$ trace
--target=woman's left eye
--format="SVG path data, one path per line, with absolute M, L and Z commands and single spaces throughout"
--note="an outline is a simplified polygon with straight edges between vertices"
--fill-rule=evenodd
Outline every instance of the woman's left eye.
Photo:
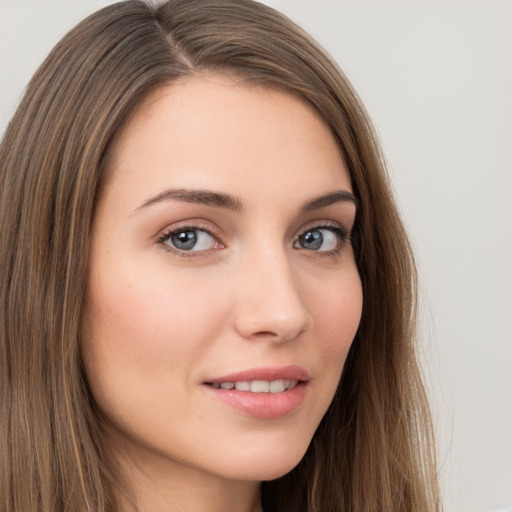
M 348 238 L 347 232 L 340 227 L 316 227 L 307 230 L 299 236 L 294 245 L 295 248 L 305 249 L 310 251 L 325 252 L 334 252 L 340 249 L 341 246 Z
M 182 228 L 165 234 L 159 241 L 161 243 L 181 252 L 194 252 L 205 251 L 219 247 L 219 243 L 212 234 L 202 229 L 196 228 L 190 228 Z

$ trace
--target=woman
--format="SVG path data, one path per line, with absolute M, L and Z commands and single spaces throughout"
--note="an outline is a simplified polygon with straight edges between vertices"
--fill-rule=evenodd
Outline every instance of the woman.
M 77 26 L 56 47 L 34 77 L 6 133 L 0 149 L 1 300 L 1 452 L 0 509 L 5 512 L 175 510 L 294 511 L 439 510 L 430 419 L 414 353 L 415 275 L 411 253 L 390 192 L 380 152 L 364 110 L 347 80 L 315 42 L 283 16 L 251 0 L 173 0 L 155 6 L 132 0 L 102 9 Z

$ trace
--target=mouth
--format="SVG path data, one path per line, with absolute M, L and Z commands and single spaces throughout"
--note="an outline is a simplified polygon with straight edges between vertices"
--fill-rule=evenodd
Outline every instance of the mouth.
M 281 393 L 295 388 L 299 384 L 299 380 L 283 379 L 269 381 L 265 380 L 239 381 L 233 382 L 219 382 L 205 383 L 216 389 L 233 390 L 255 393 Z
M 213 379 L 203 383 L 210 395 L 231 407 L 249 416 L 262 419 L 277 419 L 288 415 L 300 407 L 307 393 L 309 378 L 308 372 L 303 368 L 296 366 L 277 368 L 261 368 L 242 372 Z

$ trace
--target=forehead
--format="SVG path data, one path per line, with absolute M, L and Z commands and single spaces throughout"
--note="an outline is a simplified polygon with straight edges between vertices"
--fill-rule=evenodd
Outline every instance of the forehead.
M 295 96 L 269 88 L 238 83 L 226 77 L 214 76 L 188 77 L 154 92 L 138 106 L 115 141 L 108 169 L 112 181 L 127 188 L 156 193 L 160 187 L 178 185 L 191 188 L 226 189 L 237 195 L 249 195 L 256 198 L 262 190 L 277 190 L 282 192 L 302 184 L 319 190 L 311 190 L 311 196 L 328 188 L 344 188 L 350 191 L 350 181 L 339 149 L 328 127 L 312 109 Z

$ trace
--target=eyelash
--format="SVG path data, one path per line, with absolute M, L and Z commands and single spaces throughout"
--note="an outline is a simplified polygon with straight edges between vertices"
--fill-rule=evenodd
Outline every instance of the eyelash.
M 203 225 L 200 223 L 194 223 L 166 229 L 156 241 L 157 244 L 162 246 L 166 250 L 180 257 L 190 259 L 198 257 L 204 257 L 210 250 L 196 251 L 182 251 L 165 243 L 173 234 L 189 231 L 202 231 L 206 233 L 216 240 L 220 244 L 225 247 L 219 232 Z M 351 239 L 348 231 L 337 223 L 323 222 L 311 225 L 301 231 L 301 233 L 296 237 L 293 247 L 300 237 L 311 231 L 324 229 L 333 232 L 338 240 L 337 248 L 329 251 L 307 251 L 319 256 L 334 257 L 338 256 L 346 243 L 350 243 Z
M 195 223 L 193 224 L 187 224 L 175 227 L 174 226 L 165 230 L 162 234 L 156 241 L 157 244 L 162 246 L 166 250 L 180 257 L 190 259 L 198 257 L 203 257 L 209 252 L 208 250 L 202 251 L 181 251 L 165 243 L 173 234 L 189 231 L 202 231 L 208 234 L 223 246 L 225 246 L 219 232 L 210 227 L 205 226 L 200 223 Z
M 301 230 L 301 233 L 297 236 L 296 240 L 310 231 L 320 230 L 324 229 L 333 232 L 337 239 L 337 244 L 334 249 L 325 251 L 308 251 L 304 248 L 308 255 L 313 256 L 337 259 L 340 255 L 347 243 L 351 244 L 350 232 L 339 224 L 328 221 L 319 221 L 318 224 L 312 224 Z

